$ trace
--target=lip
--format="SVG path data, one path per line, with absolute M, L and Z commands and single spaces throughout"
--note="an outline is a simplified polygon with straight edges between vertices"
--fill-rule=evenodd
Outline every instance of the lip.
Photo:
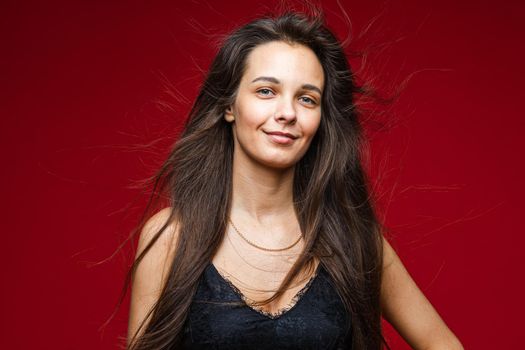
M 297 137 L 293 136 L 292 134 L 280 132 L 265 132 L 269 137 L 271 141 L 277 144 L 282 145 L 289 145 L 293 143 Z
M 292 139 L 296 139 L 297 137 L 290 133 L 282 132 L 278 131 L 275 131 L 271 132 L 264 132 L 269 135 L 274 135 L 287 137 Z

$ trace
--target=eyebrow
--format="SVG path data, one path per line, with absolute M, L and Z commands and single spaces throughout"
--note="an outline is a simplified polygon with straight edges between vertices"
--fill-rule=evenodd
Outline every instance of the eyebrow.
M 267 81 L 276 84 L 280 84 L 280 81 L 274 77 L 262 76 L 256 78 L 250 83 L 253 83 L 259 81 Z M 316 86 L 311 84 L 303 84 L 301 87 L 302 89 L 307 90 L 315 91 L 322 95 L 322 91 Z

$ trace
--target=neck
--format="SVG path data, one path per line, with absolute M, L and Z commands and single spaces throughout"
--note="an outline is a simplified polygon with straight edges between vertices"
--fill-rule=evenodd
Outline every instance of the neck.
M 296 218 L 293 203 L 293 186 L 294 168 L 278 169 L 265 167 L 260 164 L 238 159 L 234 156 L 233 167 L 233 172 L 232 215 L 232 220 L 238 219 L 244 221 L 248 221 L 252 224 L 263 227 L 274 227 L 280 223 L 288 223 L 293 222 L 292 218 Z

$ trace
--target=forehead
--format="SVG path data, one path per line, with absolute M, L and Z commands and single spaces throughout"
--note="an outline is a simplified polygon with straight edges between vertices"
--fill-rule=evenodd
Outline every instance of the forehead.
M 259 76 L 271 76 L 286 82 L 301 84 L 308 83 L 318 85 L 322 90 L 324 83 L 324 75 L 322 66 L 314 52 L 309 48 L 300 44 L 290 44 L 279 41 L 275 41 L 260 45 L 254 48 L 247 57 L 245 73 L 242 80 L 247 84 Z

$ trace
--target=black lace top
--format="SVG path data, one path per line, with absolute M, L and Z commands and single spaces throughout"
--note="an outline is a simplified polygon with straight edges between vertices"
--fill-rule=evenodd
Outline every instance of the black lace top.
M 296 294 L 287 307 L 274 314 L 250 306 L 249 301 L 231 281 L 221 275 L 211 262 L 202 275 L 184 327 L 183 349 L 330 349 L 351 349 L 351 322 L 326 270 L 319 264 L 315 274 L 303 288 Z

